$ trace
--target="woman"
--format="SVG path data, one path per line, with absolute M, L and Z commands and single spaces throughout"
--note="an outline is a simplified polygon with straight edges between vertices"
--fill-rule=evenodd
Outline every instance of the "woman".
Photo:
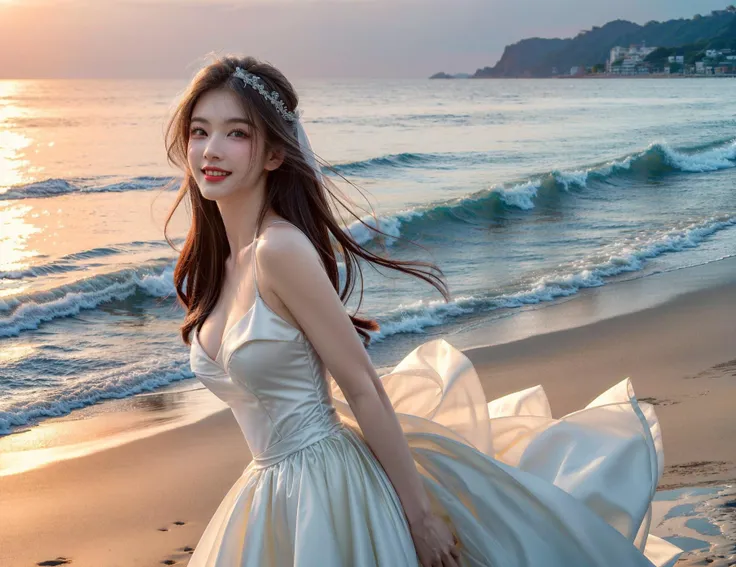
M 648 534 L 651 501 L 662 468 L 659 427 L 650 406 L 638 406 L 627 380 L 608 391 L 583 411 L 553 421 L 542 388 L 533 388 L 486 404 L 477 375 L 466 357 L 443 340 L 426 342 L 411 353 L 388 376 L 378 377 L 365 348 L 377 322 L 348 314 L 343 306 L 354 286 L 357 258 L 421 278 L 450 298 L 440 270 L 430 263 L 390 260 L 370 253 L 340 228 L 327 197 L 342 204 L 323 179 L 298 115 L 298 97 L 288 80 L 274 67 L 251 58 L 223 57 L 199 72 L 182 98 L 167 131 L 168 156 L 186 174 L 173 209 L 188 195 L 193 219 L 174 276 L 178 295 L 187 312 L 181 336 L 191 347 L 190 365 L 201 382 L 231 407 L 254 458 L 220 504 L 194 551 L 189 567 L 344 566 L 643 566 L 672 564 L 680 550 Z M 337 251 L 345 265 L 345 286 L 340 290 Z

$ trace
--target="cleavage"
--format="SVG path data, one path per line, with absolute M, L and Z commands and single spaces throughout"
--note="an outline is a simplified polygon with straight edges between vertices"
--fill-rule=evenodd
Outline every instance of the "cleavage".
M 214 362 L 216 362 L 220 355 L 230 334 L 233 330 L 236 327 L 255 309 L 255 301 L 250 309 L 237 318 L 233 324 L 223 332 L 219 347 L 215 356 L 211 356 L 202 345 L 199 335 L 197 336 L 197 340 L 201 348 L 204 352 L 206 356 Z M 258 298 L 256 298 L 257 303 Z
M 200 345 L 207 355 L 213 360 L 217 359 L 230 332 L 242 319 L 252 311 L 258 298 L 251 278 L 246 278 L 245 274 L 251 274 L 251 269 L 250 266 L 241 269 L 242 275 L 229 277 L 236 277 L 239 286 L 227 301 L 229 308 L 226 314 L 218 315 L 219 305 L 223 301 L 224 289 L 213 310 L 207 317 L 200 330 L 198 337 Z M 209 354 L 212 341 L 210 336 L 214 333 L 213 326 L 222 327 L 217 351 L 213 357 Z M 237 309 L 237 305 L 249 304 L 251 306 L 246 310 Z M 250 290 L 244 289 L 246 285 L 246 279 L 251 279 Z M 206 339 L 200 332 L 206 329 Z M 216 321 L 224 318 L 224 322 L 218 324 Z M 248 304 L 246 295 L 250 298 Z M 202 338 L 207 343 L 205 347 Z

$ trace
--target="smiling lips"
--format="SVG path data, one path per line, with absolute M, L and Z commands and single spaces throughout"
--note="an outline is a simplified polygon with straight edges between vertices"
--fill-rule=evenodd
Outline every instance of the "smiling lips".
M 207 167 L 202 169 L 206 181 L 221 181 L 232 173 L 216 167 Z

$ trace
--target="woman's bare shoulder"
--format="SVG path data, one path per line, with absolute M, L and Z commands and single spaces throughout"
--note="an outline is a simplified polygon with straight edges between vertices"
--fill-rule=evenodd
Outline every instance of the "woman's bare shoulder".
M 256 252 L 258 265 L 267 273 L 283 274 L 293 272 L 311 264 L 322 269 L 322 261 L 314 245 L 307 235 L 300 228 L 289 222 L 271 222 L 261 234 L 261 242 L 258 246 Z

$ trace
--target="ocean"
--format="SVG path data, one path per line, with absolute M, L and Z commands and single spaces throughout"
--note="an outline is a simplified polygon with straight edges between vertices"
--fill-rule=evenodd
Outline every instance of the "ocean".
M 404 239 L 385 242 L 393 257 L 432 260 L 445 272 L 453 298 L 447 305 L 431 286 L 396 273 L 365 270 L 365 295 L 361 313 L 375 317 L 382 326 L 368 352 L 379 368 L 395 363 L 418 344 L 438 335 L 472 336 L 473 330 L 545 305 L 569 300 L 588 289 L 716 261 L 736 254 L 736 142 L 734 132 L 735 80 L 623 80 L 296 81 L 304 122 L 316 152 L 367 193 L 369 203 L 332 173 L 327 173 L 365 212 L 371 204 L 384 231 Z M 178 254 L 163 241 L 163 221 L 176 192 L 161 187 L 180 174 L 166 163 L 163 130 L 173 103 L 185 87 L 186 81 L 26 81 L 0 81 L 0 436 L 9 434 L 92 405 L 104 412 L 104 401 L 162 389 L 200 388 L 189 367 L 188 350 L 178 337 L 183 313 L 177 305 L 171 276 Z M 181 244 L 188 222 L 185 209 L 177 212 L 170 235 Z M 377 252 L 382 244 L 356 223 L 345 228 Z M 347 307 L 355 308 L 357 292 Z

